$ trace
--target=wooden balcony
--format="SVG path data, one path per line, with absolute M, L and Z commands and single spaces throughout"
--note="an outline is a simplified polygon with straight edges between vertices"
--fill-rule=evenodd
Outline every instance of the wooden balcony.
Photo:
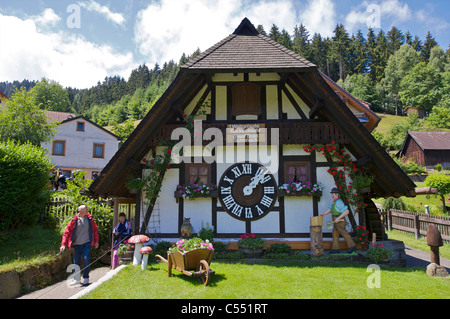
M 254 124 L 263 124 L 267 131 L 267 144 L 273 144 L 271 136 L 272 129 L 277 128 L 279 129 L 279 144 L 283 145 L 290 144 L 326 144 L 335 141 L 336 143 L 347 144 L 349 141 L 339 129 L 331 122 L 294 121 L 285 121 L 281 122 L 269 121 L 271 122 L 257 123 Z M 148 145 L 153 147 L 158 145 L 162 141 L 169 140 L 174 129 L 183 127 L 183 124 L 166 124 L 156 133 Z M 203 122 L 202 126 L 203 132 L 209 128 L 217 128 L 222 132 L 224 143 L 226 143 L 226 135 L 227 123 L 220 122 L 218 123 L 209 123 Z M 203 140 L 203 145 L 208 145 L 211 141 L 209 140 Z

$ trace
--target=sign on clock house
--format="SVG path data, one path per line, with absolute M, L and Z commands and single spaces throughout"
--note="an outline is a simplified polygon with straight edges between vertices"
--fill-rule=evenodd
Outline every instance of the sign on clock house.
M 244 233 L 256 233 L 265 238 L 308 241 L 310 236 L 310 218 L 326 211 L 332 200 L 329 192 L 336 185 L 333 175 L 329 173 L 330 163 L 320 151 L 307 152 L 303 147 L 314 144 L 338 143 L 357 165 L 375 177 L 365 201 L 371 207 L 371 197 L 412 196 L 415 186 L 369 133 L 379 120 L 365 104 L 351 96 L 319 71 L 315 65 L 258 32 L 248 19 L 244 19 L 233 33 L 182 66 L 176 78 L 90 187 L 92 196 L 113 197 L 115 204 L 115 219 L 119 212 L 121 203 L 134 204 L 135 212 L 128 211 L 135 232 L 144 232 L 160 239 L 175 241 L 181 236 L 180 230 L 185 218 L 189 218 L 195 232 L 206 226 L 214 228 L 215 238 L 224 240 L 237 239 Z M 180 161 L 173 161 L 161 176 L 161 189 L 156 199 L 148 200 L 144 190 L 133 193 L 126 185 L 130 177 L 144 177 L 151 173 L 141 160 L 151 161 L 167 149 L 160 141 L 181 140 L 175 130 L 185 127 L 185 117 L 193 117 L 202 129 L 197 132 L 202 142 L 196 143 L 193 135 L 191 146 L 185 147 Z M 371 225 L 370 216 L 362 209 L 357 213 L 352 209 L 352 223 Z M 203 196 L 186 196 L 185 190 L 195 191 L 204 187 L 215 189 Z M 304 188 L 294 194 L 286 190 L 293 187 Z M 331 230 L 324 229 L 324 238 L 331 238 Z

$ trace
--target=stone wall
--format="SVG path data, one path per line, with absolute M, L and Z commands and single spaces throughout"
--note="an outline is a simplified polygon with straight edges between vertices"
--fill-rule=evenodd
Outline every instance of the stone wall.
M 12 299 L 24 293 L 43 288 L 65 278 L 67 274 L 66 270 L 69 265 L 73 263 L 72 251 L 66 250 L 52 261 L 39 265 L 22 268 L 3 273 L 0 274 L 0 299 Z

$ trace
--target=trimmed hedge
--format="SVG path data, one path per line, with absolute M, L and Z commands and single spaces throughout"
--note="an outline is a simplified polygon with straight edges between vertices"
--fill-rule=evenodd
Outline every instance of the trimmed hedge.
M 37 222 L 45 204 L 50 199 L 49 184 L 49 172 L 52 166 L 49 158 L 43 148 L 32 145 L 28 143 L 24 144 L 19 144 L 12 141 L 0 142 L 0 231 L 11 231 L 26 225 L 33 225 Z

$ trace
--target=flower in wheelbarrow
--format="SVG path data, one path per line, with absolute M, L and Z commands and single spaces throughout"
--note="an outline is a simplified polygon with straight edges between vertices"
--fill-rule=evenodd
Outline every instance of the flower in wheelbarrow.
M 214 250 L 212 243 L 209 242 L 209 240 L 205 240 L 207 241 L 201 243 L 201 248 L 205 249 Z

